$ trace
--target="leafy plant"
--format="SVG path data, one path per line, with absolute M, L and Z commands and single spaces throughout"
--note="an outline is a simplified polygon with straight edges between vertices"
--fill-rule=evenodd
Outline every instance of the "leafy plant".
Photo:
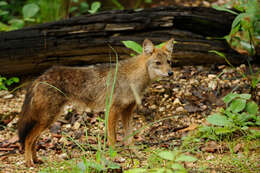
M 22 28 L 23 27 L 27 24 L 34 23 L 39 23 L 40 21 L 38 18 L 39 13 L 40 9 L 39 5 L 37 3 L 31 2 L 22 4 L 22 2 L 20 2 L 16 4 L 12 1 L 0 1 L 0 16 L 2 17 L 0 23 L 0 31 L 8 31 Z M 22 8 L 22 10 L 19 9 Z
M 91 6 L 91 8 L 87 11 L 92 14 L 93 14 L 97 12 L 101 6 L 101 3 L 97 1 L 96 1 L 92 3 Z
M 136 42 L 134 41 L 129 40 L 127 41 L 122 41 L 122 42 L 125 46 L 126 47 L 134 51 L 139 54 L 143 53 L 142 52 L 142 46 Z
M 173 150 L 175 151 L 161 151 L 157 153 L 156 153 L 151 157 L 156 157 L 157 161 L 157 162 L 161 163 L 158 165 L 153 163 L 148 165 L 152 168 L 141 168 L 131 169 L 124 172 L 126 173 L 138 173 L 153 172 L 157 172 L 177 173 L 186 173 L 188 172 L 183 165 L 183 162 L 194 162 L 197 160 L 196 158 L 192 156 L 186 155 L 177 150 Z M 164 165 L 163 167 L 161 166 Z
M 228 35 L 224 37 L 231 45 L 232 46 L 236 48 L 246 50 L 250 56 L 252 56 L 256 54 L 255 49 L 260 42 L 259 43 L 260 33 L 260 4 L 258 0 L 237 0 L 239 1 L 235 1 L 234 8 L 238 11 L 231 10 L 229 9 L 225 6 L 221 7 L 213 4 L 213 8 L 218 9 L 216 10 L 226 11 L 236 15 L 236 17 L 233 21 L 231 30 L 229 34 L 230 35 Z M 245 74 L 240 72 L 241 75 L 251 81 L 251 89 L 255 90 L 256 89 L 256 85 L 260 82 L 260 78 L 259 75 L 260 69 L 258 69 L 258 71 L 254 73 L 251 65 L 249 61 L 248 60 L 248 64 L 250 69 L 250 77 Z M 223 53 L 216 51 L 212 50 L 214 51 L 209 51 L 215 53 L 221 57 L 224 58 L 227 63 L 234 69 L 236 68 L 230 63 L 228 59 Z
M 255 54 L 255 49 L 258 44 L 259 44 L 260 30 L 260 4 L 258 0 L 236 0 L 238 1 L 233 1 L 234 3 L 234 7 L 236 11 L 229 9 L 225 6 L 221 7 L 213 4 L 213 8 L 218 9 L 216 10 L 226 11 L 236 15 L 236 17 L 233 21 L 231 30 L 229 34 L 230 35 L 225 36 L 225 39 L 229 42 L 230 42 L 232 46 L 237 48 L 241 48 L 247 51 L 251 56 Z
M 209 116 L 205 119 L 214 126 L 204 126 L 200 128 L 200 132 L 202 132 L 203 136 L 204 137 L 213 139 L 217 139 L 217 137 L 219 137 L 230 134 L 240 131 L 241 132 L 248 132 L 249 130 L 249 126 L 259 126 L 260 124 L 260 118 L 258 110 L 258 106 L 255 102 L 250 100 L 251 96 L 250 94 L 244 94 L 230 93 L 224 97 L 223 100 L 226 105 L 226 109 L 222 108 L 219 112 Z
M 97 1 L 95 1 L 89 5 L 88 3 L 83 1 L 79 3 L 79 0 L 73 0 L 71 1 L 75 4 L 70 8 L 70 13 L 74 13 L 77 17 L 78 16 L 84 13 L 89 12 L 90 14 L 94 14 L 94 13 L 98 12 L 98 11 L 101 7 L 101 2 Z
M 25 21 L 35 21 L 35 19 L 33 17 L 38 13 L 40 9 L 38 5 L 34 3 L 32 3 L 24 5 L 22 9 L 23 17 Z
M 17 5 L 18 5 L 22 4 L 19 2 L 15 4 L 12 0 L 10 3 L 7 1 L 0 1 L 0 31 L 7 31 L 22 28 L 24 25 L 24 21 L 18 18 L 14 17 L 14 14 L 18 13 L 18 10 Z
M 14 83 L 18 83 L 19 82 L 19 78 L 17 77 L 12 77 L 8 79 L 9 78 L 3 77 L 0 75 L 0 90 L 8 90 L 7 86 L 9 86 L 13 84 Z
M 123 41 L 121 42 L 125 45 L 124 46 L 132 50 L 138 54 L 141 54 L 143 49 L 141 45 L 134 41 L 128 40 L 127 41 Z M 166 43 L 164 42 L 158 45 L 155 46 L 158 48 L 160 48 Z M 135 56 L 135 54 L 131 54 L 131 56 Z M 173 42 L 176 43 L 176 41 Z
M 120 165 L 117 164 L 103 157 L 102 157 L 99 161 L 97 157 L 96 160 L 88 160 L 84 157 L 82 161 L 77 164 L 77 168 L 79 168 L 81 172 L 108 172 L 109 170 L 113 170 L 120 169 Z

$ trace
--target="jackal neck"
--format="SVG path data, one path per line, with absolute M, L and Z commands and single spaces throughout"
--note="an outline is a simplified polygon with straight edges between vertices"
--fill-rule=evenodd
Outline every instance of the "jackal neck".
M 151 82 L 148 72 L 147 63 L 149 59 L 145 56 L 141 54 L 141 55 L 136 56 L 129 59 L 125 61 L 120 64 L 120 70 L 124 73 L 127 80 L 128 80 L 129 84 L 133 85 L 138 93 L 139 94 L 141 94 Z

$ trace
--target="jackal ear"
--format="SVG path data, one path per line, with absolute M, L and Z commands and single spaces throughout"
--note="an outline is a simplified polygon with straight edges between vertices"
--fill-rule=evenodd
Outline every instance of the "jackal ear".
M 145 39 L 143 43 L 143 53 L 146 54 L 152 54 L 154 50 L 154 46 L 152 42 L 148 39 Z
M 162 48 L 163 49 L 169 52 L 170 53 L 174 52 L 173 51 L 173 48 L 174 40 L 172 37 L 170 40 L 166 42 Z

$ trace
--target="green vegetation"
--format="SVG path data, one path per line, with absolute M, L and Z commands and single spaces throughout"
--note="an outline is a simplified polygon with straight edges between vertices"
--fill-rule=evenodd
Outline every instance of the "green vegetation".
M 209 116 L 205 119 L 214 126 L 203 126 L 199 129 L 202 138 L 207 138 L 215 140 L 219 140 L 226 136 L 230 136 L 235 133 L 240 132 L 245 135 L 249 133 L 254 136 L 254 138 L 260 137 L 259 131 L 251 130 L 248 128 L 251 126 L 260 126 L 260 116 L 258 110 L 258 105 L 254 101 L 250 101 L 251 95 L 249 94 L 244 94 L 230 93 L 222 99 L 226 105 L 226 109 L 221 108 L 219 112 Z
M 13 84 L 14 83 L 18 83 L 19 82 L 19 78 L 17 77 L 13 77 L 9 78 L 3 77 L 0 75 L 0 90 L 8 90 L 7 86 L 9 86 Z
M 234 3 L 233 7 L 237 10 L 236 11 L 228 9 L 227 5 L 222 7 L 217 6 L 213 6 L 213 8 L 218 9 L 216 10 L 226 11 L 236 15 L 236 18 L 234 19 L 230 33 L 225 38 L 231 45 L 232 46 L 238 49 L 241 49 L 246 50 L 252 57 L 255 53 L 255 49 L 258 44 L 259 44 L 260 32 L 260 4 L 258 0 L 237 0 L 232 2 Z
M 165 173 L 163 172 L 170 173 L 185 173 L 189 172 L 187 171 L 182 163 L 185 162 L 195 162 L 197 159 L 195 157 L 184 154 L 177 150 L 173 150 L 175 151 L 160 151 L 152 153 L 148 159 L 150 161 L 147 167 L 149 168 L 139 168 L 131 169 L 124 172 L 127 173 L 139 173 L 154 172 L 158 173 L 160 172 Z
M 42 23 L 46 22 L 55 21 L 66 18 L 70 16 L 77 16 L 89 13 L 92 14 L 96 13 L 102 9 L 102 1 L 95 1 L 91 3 L 85 0 L 28 0 L 20 1 L 0 0 L 0 31 L 9 31 L 19 29 L 29 25 Z M 113 5 L 114 5 L 113 9 L 126 9 L 118 0 L 110 0 Z M 142 4 L 147 3 L 151 3 L 153 0 L 136 0 L 133 8 L 139 8 Z
M 226 11 L 236 15 L 236 18 L 234 19 L 230 33 L 224 37 L 229 43 L 232 47 L 243 53 L 247 53 L 251 57 L 255 55 L 256 51 L 256 47 L 260 44 L 259 37 L 260 39 L 260 4 L 258 0 L 240 0 L 236 1 L 232 1 L 233 7 L 236 10 L 231 10 L 227 8 L 228 4 L 222 7 L 218 6 L 213 6 L 216 10 Z M 260 69 L 253 71 L 250 61 L 248 63 L 250 70 L 250 75 L 243 73 L 239 72 L 242 76 L 251 82 L 252 93 L 255 92 L 256 86 L 260 81 L 259 73 Z M 229 62 L 228 57 L 226 57 L 223 53 L 213 50 L 209 52 L 215 53 L 221 57 L 224 58 L 227 63 L 231 67 L 235 70 L 235 67 Z
M 84 1 L 74 0 L 69 1 L 63 0 L 31 0 L 15 2 L 13 1 L 2 0 L 0 3 L 0 31 L 8 31 L 22 28 L 28 25 L 46 22 L 54 21 L 59 20 L 63 18 L 68 17 L 68 15 L 76 16 L 87 13 L 91 13 L 92 14 L 98 12 L 102 4 L 98 1 L 93 2 L 92 4 L 88 4 L 88 3 Z
M 79 16 L 80 15 L 89 12 L 87 13 L 93 14 L 97 12 L 98 12 L 98 11 L 101 7 L 101 3 L 98 1 L 96 1 L 91 4 L 89 4 L 86 2 L 85 1 L 79 2 L 79 0 L 72 0 L 73 3 L 76 3 L 70 7 L 69 12 L 75 15 L 75 16 Z

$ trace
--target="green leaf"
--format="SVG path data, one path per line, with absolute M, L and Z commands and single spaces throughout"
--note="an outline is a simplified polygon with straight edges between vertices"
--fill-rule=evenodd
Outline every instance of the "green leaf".
M 231 121 L 225 116 L 222 115 L 217 113 L 217 114 L 210 115 L 210 116 L 205 119 L 210 123 L 214 125 L 221 126 L 228 126 L 232 125 Z
M 7 80 L 6 83 L 7 86 L 9 86 L 14 82 L 11 80 Z
M 25 19 L 33 17 L 37 14 L 39 10 L 39 6 L 33 3 L 28 4 L 24 5 L 22 10 L 23 16 Z
M 159 45 L 156 45 L 156 48 L 162 48 L 163 46 L 166 42 L 162 42 L 164 43 L 160 43 Z
M 173 163 L 171 166 L 172 169 L 177 170 L 185 170 L 185 167 L 184 169 L 183 165 L 177 163 Z
M 11 80 L 15 82 L 16 83 L 20 82 L 20 79 L 17 77 L 12 77 L 8 80 Z
M 162 151 L 158 153 L 158 156 L 162 158 L 162 159 L 169 160 L 173 161 L 177 153 L 170 151 Z
M 196 158 L 195 157 L 182 154 L 183 155 L 181 155 L 178 157 L 177 158 L 175 161 L 179 162 L 178 161 L 190 162 L 194 162 L 198 159 Z
M 260 126 L 260 116 L 258 116 L 257 115 L 255 124 L 259 126 Z
M 71 13 L 77 10 L 79 8 L 75 6 L 72 6 L 69 10 L 70 14 Z
M 0 85 L 0 90 L 7 90 L 9 89 L 4 86 L 5 85 Z
M 0 31 L 7 31 L 11 29 L 7 26 L 9 25 L 3 24 L 5 23 L 0 22 Z
M 214 53 L 224 58 L 226 58 L 225 54 L 224 54 L 221 52 L 215 50 L 211 50 L 208 52 Z
M 0 82 L 3 81 L 7 80 L 7 78 L 5 77 L 1 77 L 0 75 Z
M 89 10 L 89 6 L 87 2 L 81 2 L 80 5 L 80 12 L 83 13 L 87 12 Z
M 242 13 L 240 14 L 233 20 L 232 25 L 232 29 L 236 27 L 246 15 L 245 13 Z
M 117 154 L 117 152 L 115 150 L 114 151 L 112 147 L 109 147 L 109 154 L 110 158 L 114 158 Z
M 237 130 L 235 128 L 225 127 L 221 127 L 219 128 L 215 128 L 214 131 L 216 135 L 223 135 L 231 133 Z
M 139 44 L 133 41 L 127 40 L 129 41 L 122 41 L 122 42 L 126 47 L 131 49 L 139 54 L 143 53 L 142 52 L 142 46 Z
M 212 4 L 212 8 L 213 8 L 220 11 L 224 11 L 237 15 L 239 14 L 235 12 L 224 7 L 220 7 L 220 6 L 214 4 L 213 6 Z
M 243 110 L 246 106 L 246 100 L 244 99 L 236 99 L 232 101 L 229 107 L 232 112 L 237 113 Z
M 238 32 L 240 29 L 241 25 L 239 24 L 237 25 L 233 28 L 231 30 L 229 34 L 231 37 L 234 37 L 234 34 Z M 228 40 L 231 38 L 226 39 Z
M 91 4 L 91 8 L 88 12 L 92 14 L 96 13 L 101 6 L 101 3 L 97 1 L 96 1 Z
M 0 6 L 5 6 L 9 4 L 5 1 L 0 1 Z
M 9 11 L 1 10 L 0 8 L 0 16 L 3 16 L 9 14 Z
M 15 29 L 19 29 L 23 27 L 24 27 L 24 21 L 19 19 L 13 19 L 7 22 L 12 25 L 10 26 Z
M 238 94 L 239 97 L 247 100 L 251 98 L 251 94 Z
M 232 92 L 230 93 L 223 98 L 224 103 L 227 104 L 229 103 L 234 99 L 239 96 L 239 94 L 233 93 Z
M 241 127 L 241 125 L 244 125 L 244 122 L 248 121 L 250 117 L 247 113 L 243 112 L 241 114 L 237 113 L 236 118 L 236 119 Z
M 234 113 L 232 113 L 231 114 L 230 109 L 226 109 L 224 113 L 230 118 L 234 118 L 235 114 L 234 116 Z
M 243 130 L 248 130 L 250 128 L 248 126 L 244 126 L 240 129 Z
M 249 130 L 251 134 L 250 137 L 254 138 L 255 139 L 260 138 L 260 131 L 258 130 Z
M 253 88 L 256 88 L 256 86 L 260 81 L 260 76 L 258 79 L 257 77 L 253 77 L 252 80 L 252 84 L 251 84 Z M 260 38 L 259 37 L 259 39 L 260 39 Z
M 253 101 L 251 101 L 247 103 L 246 106 L 245 110 L 250 114 L 255 115 L 257 114 L 258 110 L 258 105 Z
M 33 22 L 37 21 L 33 18 L 25 18 L 24 21 Z

